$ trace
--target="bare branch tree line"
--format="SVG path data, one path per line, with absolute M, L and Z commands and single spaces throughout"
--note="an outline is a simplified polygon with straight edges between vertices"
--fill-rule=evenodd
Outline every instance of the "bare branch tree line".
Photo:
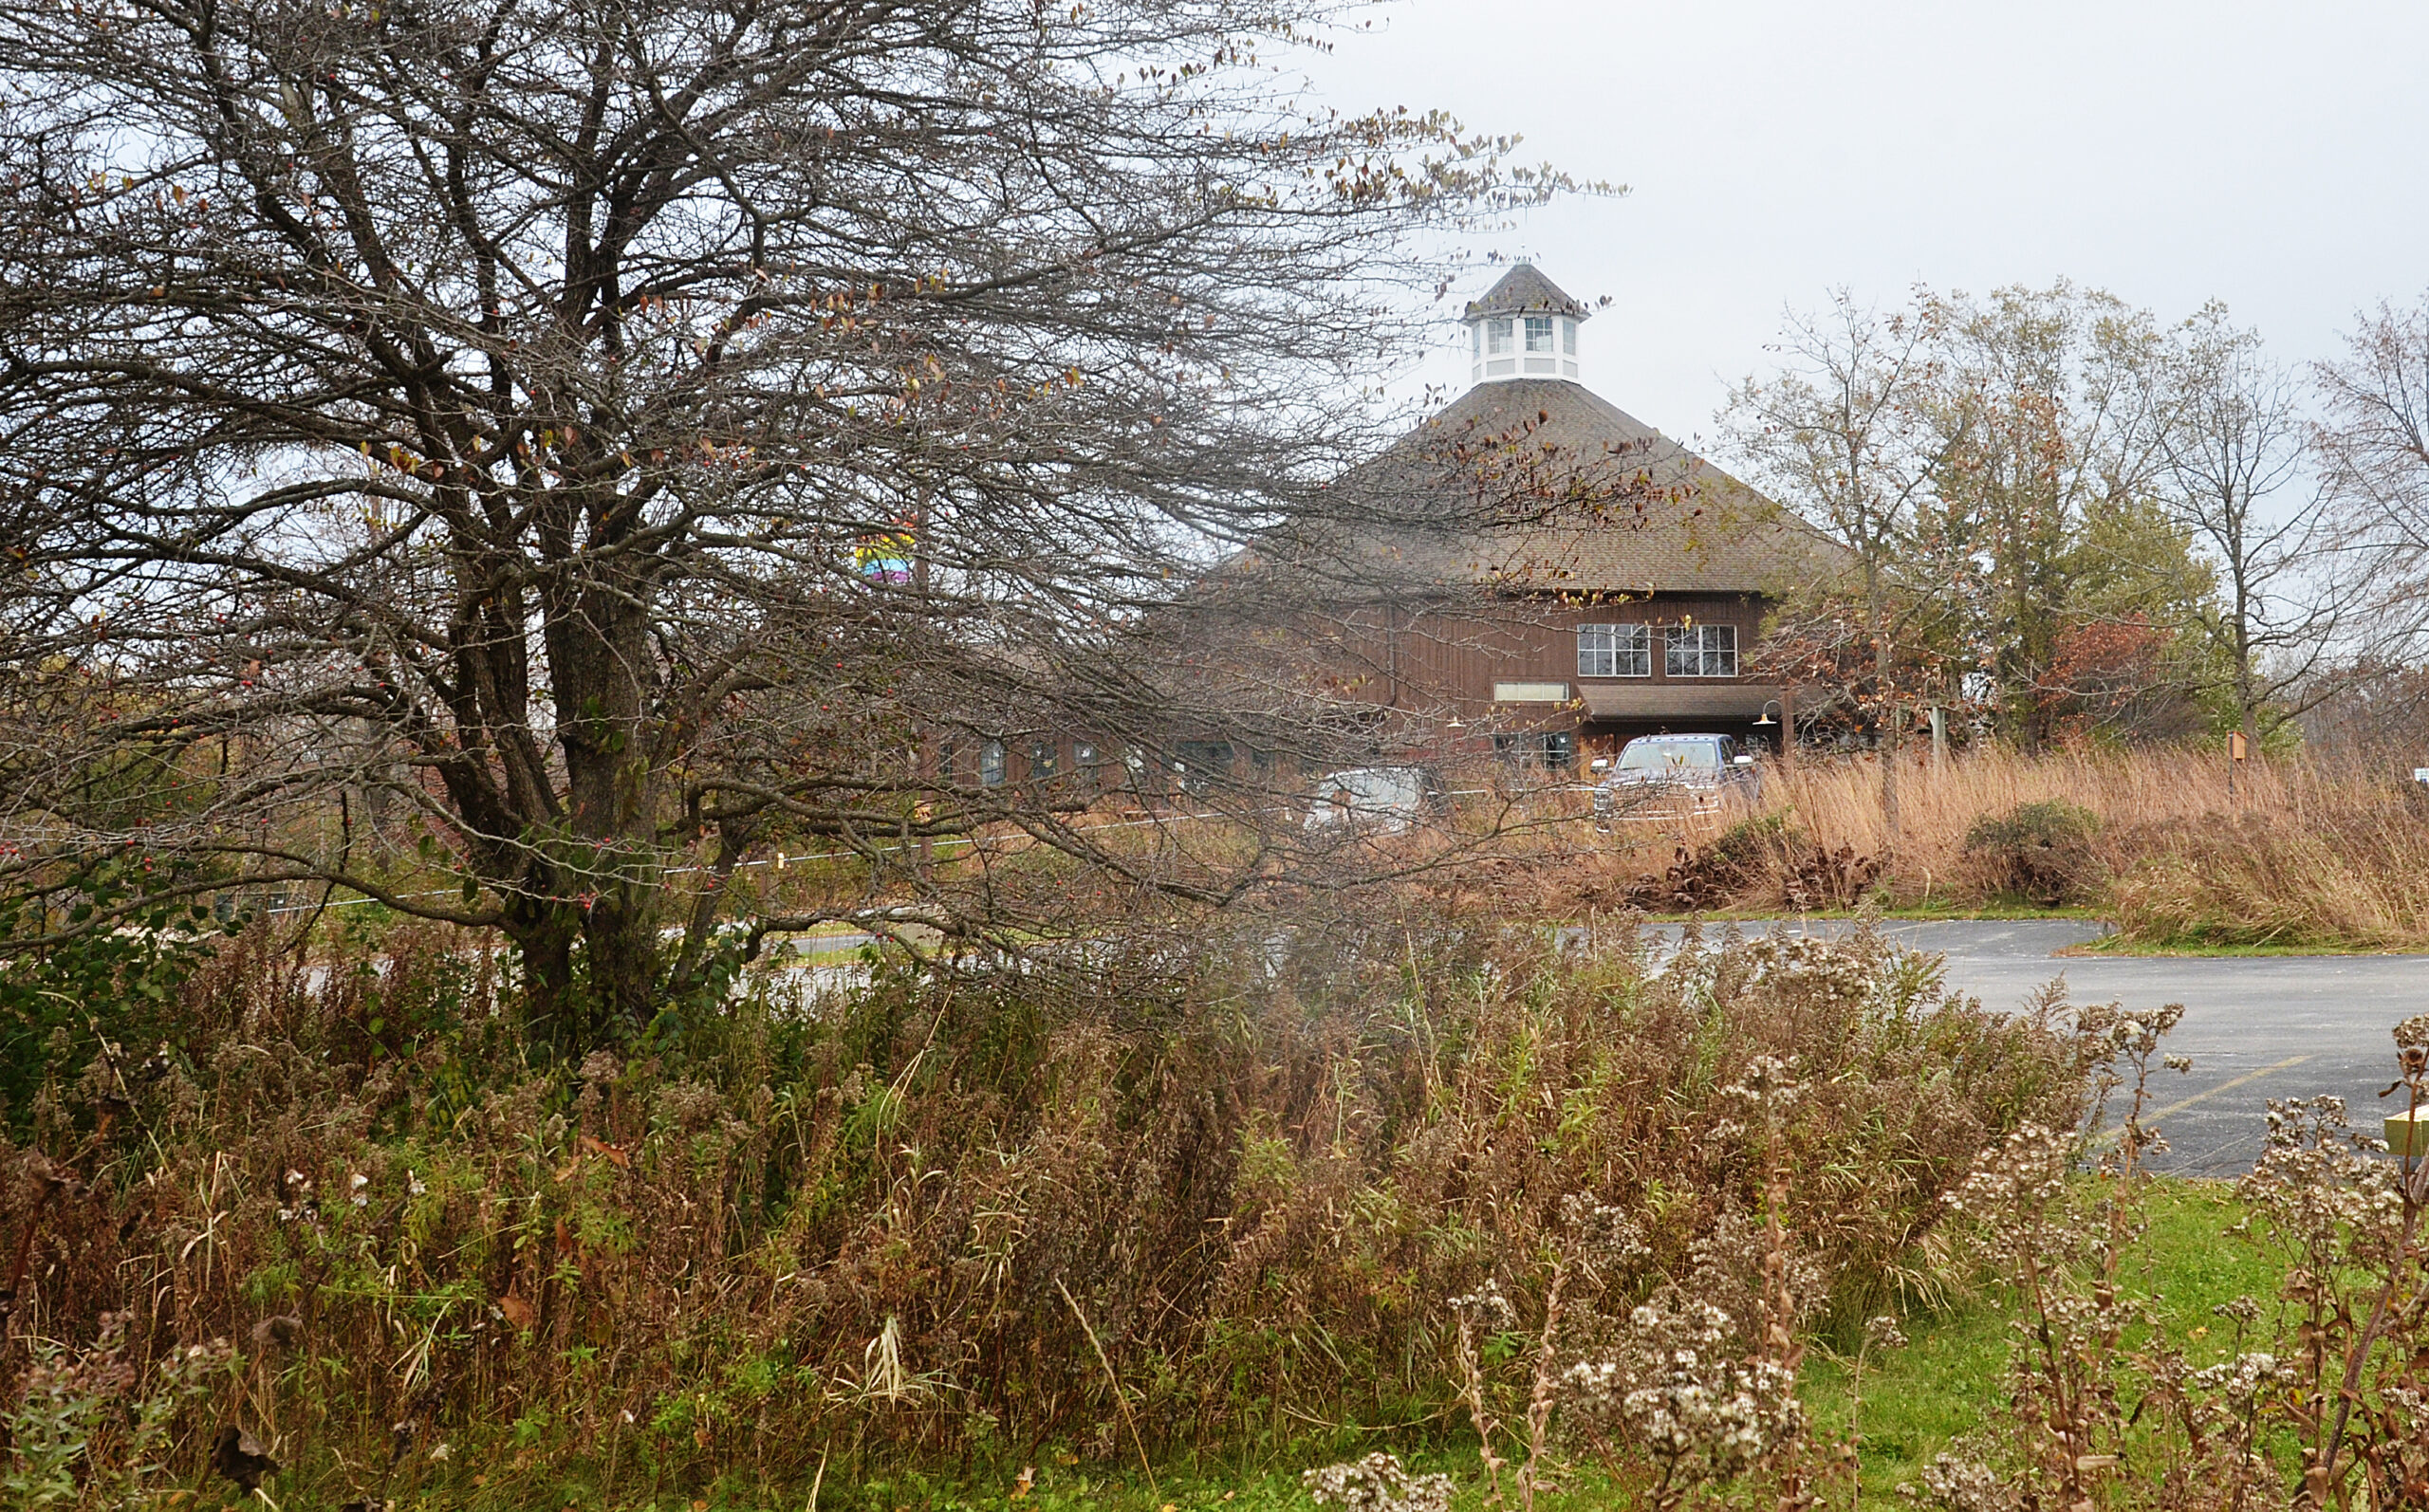
M 1053 12 L 1015 0 L 329 5 L 128 0 L 68 9 L 0 0 L 0 887 L 32 903 L 2 954 L 246 885 L 503 932 L 550 1037 L 579 1046 L 715 984 L 771 936 L 838 921 L 884 934 L 1021 942 L 1128 910 L 1171 913 L 1400 875 L 1409 857 L 1316 844 L 1275 794 L 1280 774 L 1383 756 L 1439 718 L 1344 681 L 1411 588 L 1398 548 L 1581 509 L 1622 526 L 1647 498 L 1511 437 L 1452 437 L 1438 460 L 1482 482 L 1447 516 L 1436 491 L 1340 483 L 1396 429 L 1372 385 L 1421 340 L 1448 270 L 1420 248 L 1573 185 L 1432 114 L 1340 115 L 1299 100 L 1259 56 L 1320 31 L 1329 8 L 1137 0 Z M 1783 371 L 1736 394 L 1730 434 L 1754 480 L 1849 546 L 1857 581 L 1794 599 L 1776 642 L 1892 745 L 1918 702 L 1963 707 L 2029 746 L 2063 737 L 2081 709 L 2152 725 L 2204 700 L 2259 737 L 2374 666 L 2401 668 L 2419 622 L 2429 316 L 2383 309 L 2320 379 L 2321 409 L 2216 307 L 2171 329 L 2106 296 L 2064 286 L 1868 311 L 1845 298 L 1788 332 Z M 2086 626 L 2123 636 L 2084 669 Z
M 1181 912 L 1346 875 L 1271 802 L 1256 770 L 1359 759 L 1393 737 L 1308 669 L 1381 572 L 1338 542 L 1466 526 L 1328 480 L 1391 433 L 1374 379 L 1422 336 L 1447 269 L 1419 245 L 1570 186 L 1439 116 L 1310 106 L 1259 56 L 1320 34 L 1328 6 L 1138 0 L 1060 9 L 1015 0 L 408 0 L 386 4 L 115 0 L 76 9 L 0 0 L 0 524 L 11 567 L 0 601 L 0 885 L 41 905 L 0 953 L 119 925 L 155 902 L 270 885 L 504 933 L 547 1036 L 579 1047 L 701 990 L 769 934 L 840 920 L 875 931 L 1015 941 L 1074 927 L 1091 906 Z M 71 921 L 97 865 L 140 856 L 135 885 Z M 822 893 L 781 887 L 788 852 L 842 858 Z M 1108 789 L 1157 823 L 1104 822 Z M 1188 766 L 1177 741 L 1241 757 Z
M 2307 729 L 2327 745 L 2346 740 L 2347 712 L 2386 706 L 2421 653 L 2429 485 L 2429 304 L 2364 316 L 2342 359 L 2294 372 L 2216 302 L 2173 326 L 2107 294 L 2063 284 L 1976 298 L 1920 289 L 1896 308 L 1871 307 L 1842 291 L 1818 312 L 1791 314 L 1779 340 L 1777 370 L 1736 386 L 1724 415 L 1726 440 L 1753 481 L 1847 548 L 1844 580 L 1792 586 L 1769 650 L 1773 669 L 1818 687 L 1824 723 L 1894 754 L 1924 708 L 1939 707 L 1966 729 L 2032 748 L 2073 737 L 2166 739 L 2224 728 L 2258 746 Z M 1884 765 L 1884 800 L 1896 822 L 1895 761 Z

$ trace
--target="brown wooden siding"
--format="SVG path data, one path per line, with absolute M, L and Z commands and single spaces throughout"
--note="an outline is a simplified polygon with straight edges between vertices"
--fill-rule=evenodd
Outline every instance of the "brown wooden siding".
M 1562 682 L 1579 685 L 1576 636 L 1579 624 L 1644 623 L 1662 628 L 1687 621 L 1735 626 L 1741 669 L 1754 649 L 1766 605 L 1755 596 L 1656 596 L 1617 604 L 1511 603 L 1506 613 L 1401 611 L 1387 631 L 1380 614 L 1364 627 L 1369 636 L 1390 642 L 1370 649 L 1372 700 L 1386 707 L 1420 707 L 1452 700 L 1463 717 L 1485 712 L 1496 682 Z M 1647 687 L 1685 683 L 1698 686 L 1754 681 L 1741 673 L 1736 679 L 1670 678 L 1657 633 L 1650 676 L 1594 680 Z

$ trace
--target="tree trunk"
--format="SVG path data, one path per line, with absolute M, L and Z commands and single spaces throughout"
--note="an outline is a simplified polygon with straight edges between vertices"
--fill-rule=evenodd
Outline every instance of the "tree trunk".
M 595 1028 L 574 979 L 573 945 L 578 931 L 579 916 L 571 908 L 548 900 L 526 897 L 510 905 L 503 927 L 519 958 L 521 1007 L 526 1034 L 534 1042 L 546 1045 L 556 1060 L 574 1059 L 595 1041 Z
M 1882 709 L 1882 800 L 1886 836 L 1884 858 L 1895 852 L 1900 835 L 1898 775 L 1901 730 L 1893 681 L 1894 663 L 1886 629 L 1887 617 L 1881 584 L 1876 574 L 1868 589 L 1872 638 L 1875 650 L 1876 682 Z
M 2235 618 L 2235 693 L 2240 725 L 2250 750 L 2256 751 L 2258 744 L 2256 674 L 2254 670 L 2247 596 L 2238 581 Z
M 581 932 L 591 1030 L 610 1040 L 634 1031 L 653 1018 L 659 964 L 659 840 L 653 800 L 658 761 L 644 721 L 644 669 L 650 668 L 648 582 L 627 571 L 552 598 L 546 629 L 568 797 L 566 873 L 582 913 Z

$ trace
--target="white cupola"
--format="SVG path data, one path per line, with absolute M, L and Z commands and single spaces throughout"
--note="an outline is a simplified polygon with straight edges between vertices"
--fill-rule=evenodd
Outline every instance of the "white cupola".
M 1579 376 L 1578 327 L 1589 313 L 1585 305 L 1560 289 L 1528 263 L 1514 265 L 1483 297 L 1467 304 L 1463 322 L 1468 329 L 1473 378 L 1475 383 L 1543 378 L 1576 379 Z

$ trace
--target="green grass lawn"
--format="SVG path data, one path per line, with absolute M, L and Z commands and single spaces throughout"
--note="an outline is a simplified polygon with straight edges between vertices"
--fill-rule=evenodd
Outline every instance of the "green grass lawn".
M 1980 1427 L 2005 1401 L 2010 1328 L 1998 1290 L 1990 1289 L 1944 1314 L 1911 1317 L 1901 1321 L 1910 1345 L 1866 1362 L 1861 1439 L 1865 1495 L 1889 1498 L 1954 1438 Z M 2226 1183 L 2163 1180 L 2153 1183 L 2148 1239 L 2124 1264 L 2122 1290 L 2158 1297 L 2153 1310 L 2197 1366 L 2217 1363 L 2232 1354 L 2233 1336 L 2211 1310 L 2241 1295 L 2266 1300 L 2275 1295 L 2278 1276 L 2269 1257 L 2246 1241 L 2224 1235 L 2245 1213 Z M 1805 1399 L 1819 1428 L 1844 1433 L 1848 1422 L 1848 1373 L 1840 1363 L 1818 1357 L 1806 1372 Z

